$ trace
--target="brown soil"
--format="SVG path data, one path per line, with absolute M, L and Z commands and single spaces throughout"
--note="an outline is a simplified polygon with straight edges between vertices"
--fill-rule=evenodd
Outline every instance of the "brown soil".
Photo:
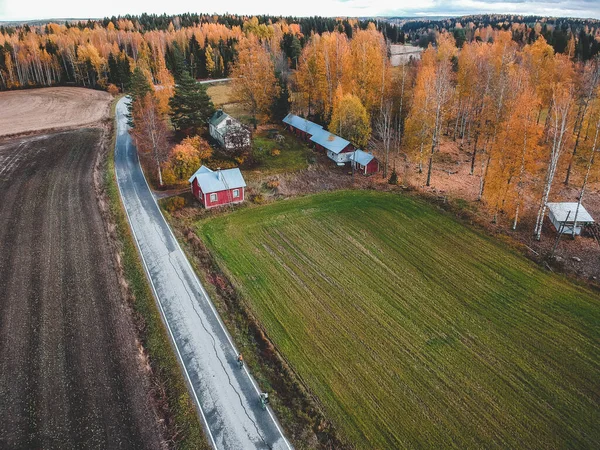
M 102 134 L 102 129 L 83 129 L 10 141 L 0 144 L 0 236 L 0 410 L 0 448 L 161 448 L 161 442 L 142 359 L 136 343 L 135 329 L 127 305 L 123 302 L 109 244 L 93 186 L 93 172 Z
M 0 92 L 0 136 L 15 135 L 37 131 L 70 128 L 98 123 L 102 119 L 108 116 L 110 102 L 112 98 L 107 92 L 75 87 L 55 87 L 49 88 Z

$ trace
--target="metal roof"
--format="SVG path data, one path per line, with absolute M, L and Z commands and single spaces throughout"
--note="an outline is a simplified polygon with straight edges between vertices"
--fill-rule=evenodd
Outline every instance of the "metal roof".
M 322 126 L 303 118 L 290 113 L 283 120 L 283 122 L 296 128 L 311 135 L 313 135 L 321 131 L 323 128 Z
M 211 117 L 208 122 L 216 127 L 221 123 L 227 119 L 232 119 L 231 117 L 222 110 L 217 110 Z
M 564 222 L 570 210 L 570 213 L 568 222 L 570 223 L 574 221 L 577 208 L 577 202 L 556 202 L 552 203 L 547 203 L 548 208 L 558 222 Z M 581 204 L 577 213 L 577 223 L 593 223 L 594 220 L 584 207 Z
M 375 157 L 371 154 L 358 149 L 351 155 L 350 159 L 363 166 L 365 166 L 371 162 L 374 158 Z
M 215 171 L 211 170 L 205 166 L 201 166 L 188 181 L 192 183 L 195 177 L 202 191 L 202 192 L 206 194 L 225 190 L 245 187 L 246 184 L 239 168 L 228 169 Z
M 340 152 L 350 144 L 350 142 L 340 137 L 333 134 L 326 130 L 322 130 L 313 136 L 309 139 L 313 142 L 320 145 L 326 149 L 336 154 L 340 153 Z

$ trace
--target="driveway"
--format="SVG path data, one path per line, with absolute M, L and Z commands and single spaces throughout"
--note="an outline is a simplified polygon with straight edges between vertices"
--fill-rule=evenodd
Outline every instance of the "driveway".
M 156 299 L 173 342 L 206 429 L 209 440 L 214 447 L 220 449 L 291 449 L 271 409 L 265 411 L 260 408 L 258 386 L 245 367 L 241 370 L 237 365 L 237 352 L 214 307 L 161 213 L 140 168 L 137 152 L 128 133 L 127 121 L 125 116 L 127 97 L 117 103 L 117 137 L 115 153 L 115 163 L 118 184 L 132 230 Z

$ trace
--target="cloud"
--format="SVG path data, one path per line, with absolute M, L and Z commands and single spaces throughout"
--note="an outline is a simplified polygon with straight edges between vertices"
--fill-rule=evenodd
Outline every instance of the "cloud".
M 458 0 L 450 2 L 439 0 L 433 0 L 428 2 L 390 8 L 384 11 L 383 15 L 410 16 L 454 16 L 480 14 L 488 13 L 530 15 L 569 17 L 579 17 L 600 18 L 600 0 L 505 0 L 501 1 L 493 0 Z
M 62 0 L 29 0 L 25 3 L 21 0 L 0 0 L 0 20 L 15 20 L 61 18 L 98 18 L 115 15 L 150 13 L 162 13 L 173 14 L 185 12 L 222 13 L 228 12 L 247 15 L 260 14 L 307 16 L 423 16 L 451 16 L 487 13 L 512 13 L 528 15 L 570 16 L 600 18 L 600 0 L 451 0 L 305 0 L 294 2 L 283 2 L 279 0 L 230 0 L 226 2 L 208 3 L 195 0 L 170 0 L 166 3 L 152 2 L 145 0 L 104 0 L 100 1 Z

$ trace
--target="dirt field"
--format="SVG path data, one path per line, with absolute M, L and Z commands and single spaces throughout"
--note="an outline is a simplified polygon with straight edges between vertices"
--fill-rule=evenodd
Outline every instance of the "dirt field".
M 68 128 L 96 123 L 108 115 L 111 97 L 107 92 L 73 87 L 58 87 L 52 88 L 0 92 L 0 136 L 13 135 L 51 129 Z
M 0 142 L 0 339 L 0 448 L 160 448 L 160 437 L 150 398 L 148 382 L 141 365 L 131 316 L 122 299 L 104 226 L 91 180 L 102 129 L 81 129 Z M 62 99 L 64 112 L 71 124 L 75 123 L 77 109 L 68 97 L 76 91 L 90 94 L 88 113 L 82 120 L 98 118 L 101 93 L 73 89 Z M 2 93 L 0 99 L 5 103 L 6 95 L 16 94 L 18 99 L 29 92 Z M 52 90 L 48 89 L 34 101 L 42 102 Z M 7 119 L 2 118 L 2 131 L 6 131 Z M 54 118 L 45 122 L 45 126 L 52 126 Z

